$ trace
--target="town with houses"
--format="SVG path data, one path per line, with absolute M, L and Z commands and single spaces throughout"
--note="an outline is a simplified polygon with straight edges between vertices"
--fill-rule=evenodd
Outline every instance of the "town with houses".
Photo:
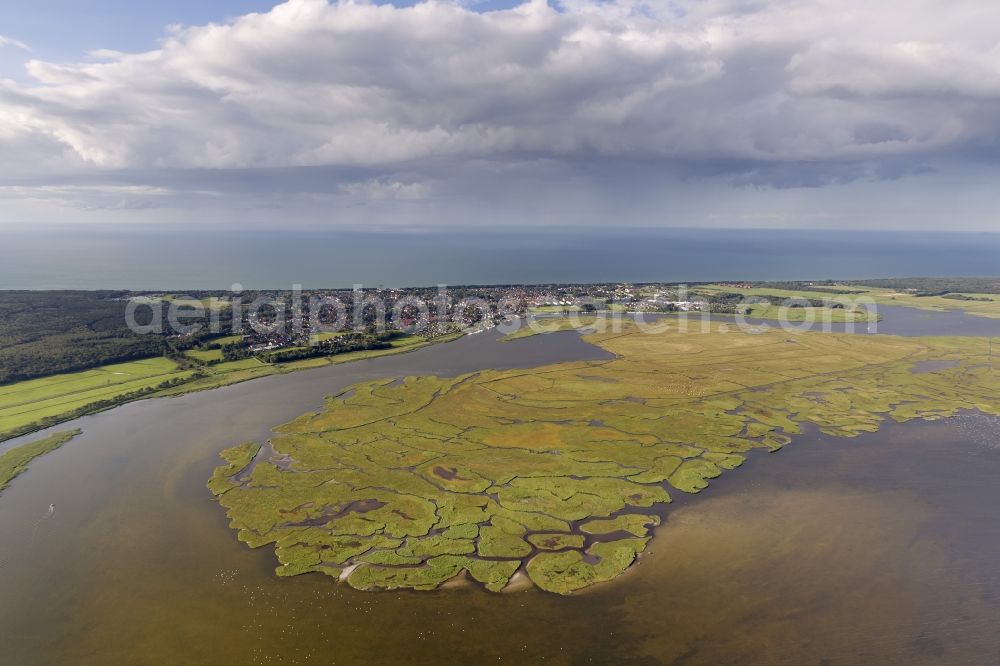
M 141 292 L 127 297 L 138 307 L 159 303 L 172 310 L 177 319 L 196 323 L 176 326 L 171 336 L 185 345 L 223 350 L 219 360 L 236 360 L 253 356 L 266 361 L 282 361 L 390 346 L 404 338 L 429 341 L 466 334 L 476 334 L 518 317 L 543 317 L 564 313 L 639 312 L 662 313 L 707 310 L 710 301 L 677 285 L 615 283 L 609 284 L 541 285 L 505 285 L 442 287 L 279 290 L 231 292 L 213 291 L 178 293 Z

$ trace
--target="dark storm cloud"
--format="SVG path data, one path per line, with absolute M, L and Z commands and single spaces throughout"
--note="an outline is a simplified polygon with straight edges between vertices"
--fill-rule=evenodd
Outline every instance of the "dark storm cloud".
M 31 85 L 0 80 L 0 196 L 69 207 L 126 209 L 209 205 L 285 206 L 299 196 L 339 204 L 455 198 L 514 191 L 542 176 L 554 190 L 625 192 L 667 176 L 683 182 L 705 179 L 738 187 L 810 188 L 931 173 L 945 164 L 998 160 L 995 119 L 1000 108 L 1000 48 L 993 27 L 1000 22 L 1000 7 L 967 0 L 942 5 L 928 0 L 773 0 L 754 2 L 715 0 L 655 2 L 568 0 L 554 8 L 537 0 L 508 11 L 478 13 L 456 4 L 433 2 L 406 8 L 313 0 L 293 0 L 266 13 L 249 15 L 226 24 L 174 29 L 156 50 L 134 54 L 101 51 L 84 63 L 28 62 Z

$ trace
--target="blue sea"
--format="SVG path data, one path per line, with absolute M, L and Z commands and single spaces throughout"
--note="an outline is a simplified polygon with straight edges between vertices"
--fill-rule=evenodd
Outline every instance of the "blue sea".
M 289 231 L 76 227 L 0 230 L 0 289 L 118 289 L 163 290 L 228 289 L 237 282 L 247 289 L 311 288 L 328 287 L 538 283 L 836 279 L 923 276 L 1000 276 L 1000 233 L 963 233 L 848 232 L 828 230 L 583 229 L 429 230 L 425 229 Z

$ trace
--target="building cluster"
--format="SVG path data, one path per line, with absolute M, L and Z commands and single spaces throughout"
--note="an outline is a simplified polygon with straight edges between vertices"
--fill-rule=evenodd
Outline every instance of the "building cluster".
M 595 284 L 472 285 L 450 287 L 376 288 L 244 291 L 238 294 L 222 292 L 203 292 L 184 294 L 183 303 L 226 302 L 230 328 L 219 333 L 239 333 L 241 338 L 226 344 L 238 345 L 249 353 L 267 352 L 315 343 L 317 336 L 328 336 L 338 331 L 350 331 L 368 334 L 396 330 L 423 336 L 429 339 L 456 333 L 482 331 L 514 318 L 536 313 L 565 311 L 668 312 L 702 309 L 701 302 L 679 298 L 677 287 L 661 284 L 599 283 Z M 134 294 L 133 299 L 162 299 L 164 303 L 182 301 L 174 294 Z

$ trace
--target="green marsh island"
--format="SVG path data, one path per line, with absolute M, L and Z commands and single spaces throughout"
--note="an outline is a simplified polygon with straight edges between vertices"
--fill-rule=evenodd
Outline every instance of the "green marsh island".
M 209 485 L 242 541 L 253 548 L 274 547 L 281 577 L 320 572 L 361 590 L 409 589 L 430 590 L 456 579 L 471 579 L 496 592 L 524 577 L 543 590 L 566 595 L 618 577 L 633 565 L 652 539 L 659 512 L 679 494 L 696 494 L 755 450 L 775 453 L 808 427 L 845 439 L 877 430 L 883 420 L 941 419 L 969 409 L 1000 416 L 1000 382 L 986 338 L 862 336 L 771 331 L 751 335 L 714 323 L 709 332 L 688 333 L 673 329 L 650 334 L 627 322 L 619 332 L 587 332 L 585 339 L 615 355 L 612 360 L 560 363 L 527 370 L 483 371 L 451 378 L 424 376 L 363 382 L 328 398 L 324 408 L 278 426 L 269 443 L 247 443 L 225 450 Z
M 27 471 L 31 462 L 40 457 L 58 449 L 82 432 L 78 429 L 68 431 L 59 432 L 35 441 L 18 446 L 0 455 L 0 493 L 2 493 L 15 478 Z

